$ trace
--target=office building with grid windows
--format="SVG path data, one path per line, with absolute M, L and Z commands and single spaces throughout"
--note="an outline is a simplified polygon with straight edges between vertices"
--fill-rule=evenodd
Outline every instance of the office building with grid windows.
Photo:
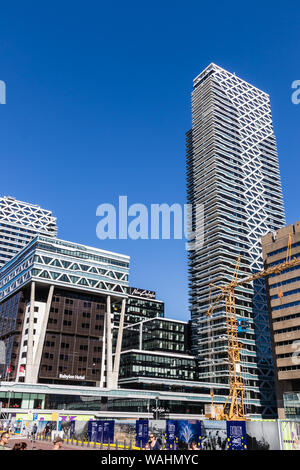
M 267 277 L 267 288 L 269 307 L 275 378 L 278 414 L 279 418 L 288 418 L 293 415 L 299 419 L 300 397 L 300 301 L 300 264 L 271 275 Z M 262 238 L 263 256 L 266 269 L 285 262 L 288 253 L 289 237 L 291 233 L 290 250 L 290 255 L 292 259 L 300 258 L 300 221 L 266 235 Z M 293 401 L 293 406 L 288 402 Z

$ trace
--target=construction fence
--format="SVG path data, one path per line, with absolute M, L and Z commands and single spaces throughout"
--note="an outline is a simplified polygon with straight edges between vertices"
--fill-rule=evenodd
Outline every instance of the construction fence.
M 30 421 L 24 419 L 0 420 L 0 428 L 11 432 L 21 437 L 32 438 L 38 441 L 52 441 L 56 435 L 62 437 L 67 444 L 79 447 L 88 447 L 101 450 L 137 450 L 144 449 L 148 442 L 150 434 L 155 434 L 162 450 L 185 450 L 194 442 L 200 450 L 300 450 L 300 421 L 282 420 L 226 421 L 202 420 L 190 420 L 114 419 L 101 420 L 89 419 L 88 421 L 78 420 L 75 416 L 70 419 L 58 419 L 54 421 L 48 421 L 43 419 Z

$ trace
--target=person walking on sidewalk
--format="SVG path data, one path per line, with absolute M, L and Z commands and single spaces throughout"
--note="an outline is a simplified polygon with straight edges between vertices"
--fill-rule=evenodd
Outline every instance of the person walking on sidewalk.
M 51 432 L 49 423 L 46 423 L 46 425 L 44 431 L 44 435 L 47 440 L 47 438 L 48 436 L 50 432 Z
M 37 430 L 38 428 L 36 422 L 33 426 L 32 433 L 32 437 L 35 442 L 36 439 Z

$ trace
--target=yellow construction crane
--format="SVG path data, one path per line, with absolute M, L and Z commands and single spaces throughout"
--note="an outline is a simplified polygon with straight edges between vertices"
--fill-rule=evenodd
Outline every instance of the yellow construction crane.
M 236 264 L 234 273 L 231 281 L 228 285 L 220 286 L 210 283 L 210 298 L 211 296 L 211 287 L 215 287 L 221 291 L 207 312 L 207 316 L 210 317 L 217 306 L 221 301 L 225 300 L 226 322 L 228 347 L 229 381 L 230 391 L 227 399 L 221 409 L 214 405 L 213 400 L 213 391 L 211 391 L 212 407 L 215 411 L 215 415 L 213 419 L 226 420 L 245 420 L 244 397 L 244 388 L 241 371 L 240 350 L 240 345 L 238 341 L 238 330 L 236 316 L 234 289 L 239 286 L 273 274 L 279 274 L 284 270 L 295 266 L 300 265 L 300 258 L 291 258 L 291 247 L 292 235 L 290 232 L 289 236 L 286 260 L 282 263 L 251 275 L 243 279 L 238 279 L 238 276 L 241 257 L 239 256 Z M 229 410 L 227 413 L 227 407 L 230 402 Z M 283 294 L 279 294 L 279 298 L 282 298 Z M 211 303 L 209 298 L 209 304 Z

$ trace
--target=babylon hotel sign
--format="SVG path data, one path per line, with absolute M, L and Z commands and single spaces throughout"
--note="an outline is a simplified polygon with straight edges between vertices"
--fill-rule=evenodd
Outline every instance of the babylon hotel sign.
M 62 379 L 71 380 L 69 379 L 76 380 L 85 380 L 85 375 L 77 375 L 63 374 L 59 374 L 59 378 Z

